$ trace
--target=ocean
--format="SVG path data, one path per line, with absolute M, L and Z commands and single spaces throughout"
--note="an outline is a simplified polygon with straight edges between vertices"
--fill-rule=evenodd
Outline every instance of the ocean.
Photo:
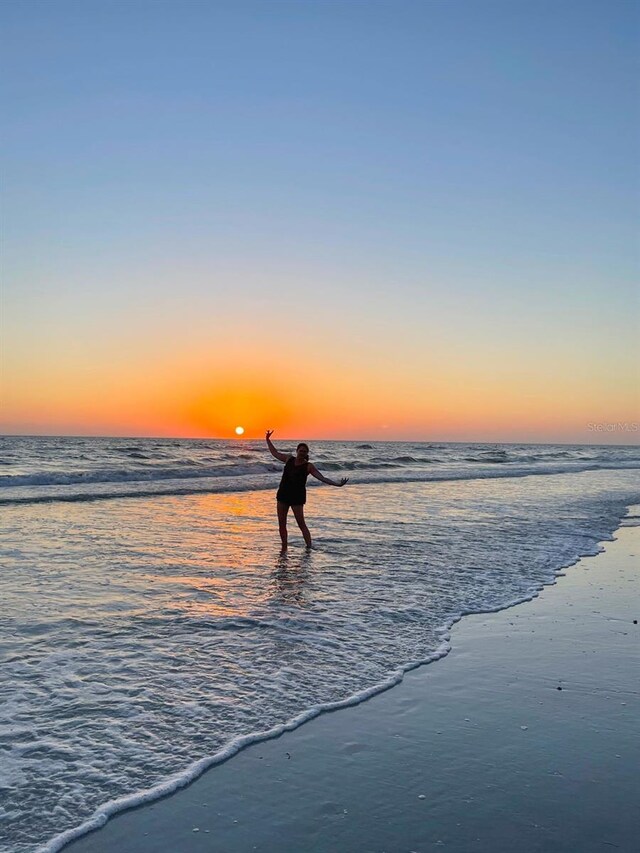
M 531 598 L 581 556 L 597 553 L 614 532 L 629 505 L 640 502 L 640 447 L 310 441 L 311 459 L 326 476 L 351 478 L 343 490 L 309 482 L 306 516 L 315 547 L 308 552 L 291 517 L 288 552 L 281 555 L 274 499 L 282 465 L 270 456 L 263 441 L 0 437 L 0 498 L 3 534 L 0 585 L 0 853 L 54 852 L 69 838 L 103 822 L 108 814 L 175 789 L 252 740 L 298 725 L 324 709 L 358 702 L 398 682 L 408 669 L 447 654 L 450 627 L 466 613 L 500 609 Z M 280 451 L 296 446 L 275 436 Z

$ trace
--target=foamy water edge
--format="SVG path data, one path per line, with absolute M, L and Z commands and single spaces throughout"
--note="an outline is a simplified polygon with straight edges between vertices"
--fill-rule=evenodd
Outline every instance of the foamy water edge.
M 625 510 L 619 517 L 609 536 L 599 539 L 591 550 L 586 550 L 571 561 L 563 563 L 553 570 L 548 580 L 530 587 L 525 595 L 496 606 L 465 610 L 449 620 L 438 629 L 442 639 L 437 649 L 425 658 L 407 663 L 390 674 L 387 678 L 344 699 L 314 706 L 302 712 L 287 722 L 264 731 L 251 733 L 234 738 L 222 749 L 210 756 L 202 758 L 156 785 L 129 795 L 110 800 L 93 813 L 91 817 L 76 827 L 64 831 L 37 849 L 36 853 L 57 853 L 70 843 L 104 826 L 110 818 L 122 812 L 162 799 L 189 785 L 209 769 L 226 761 L 250 745 L 276 738 L 286 732 L 291 731 L 322 714 L 358 705 L 402 682 L 405 673 L 446 657 L 451 650 L 451 629 L 466 616 L 500 612 L 533 600 L 547 587 L 554 586 L 567 568 L 574 566 L 584 558 L 596 556 L 604 551 L 604 543 L 616 540 L 614 534 L 619 530 L 630 509 L 636 505 L 634 501 L 625 505 Z

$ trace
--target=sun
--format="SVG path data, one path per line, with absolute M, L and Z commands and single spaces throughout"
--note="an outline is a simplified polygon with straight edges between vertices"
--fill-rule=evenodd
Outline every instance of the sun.
M 241 435 L 243 435 L 245 431 L 243 426 L 237 426 L 235 429 L 235 433 L 240 436 Z

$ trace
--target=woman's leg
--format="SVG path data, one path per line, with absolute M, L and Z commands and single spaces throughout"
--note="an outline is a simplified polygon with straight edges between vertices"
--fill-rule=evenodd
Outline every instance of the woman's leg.
M 283 550 L 287 548 L 287 517 L 289 505 L 283 502 L 277 501 L 277 511 L 279 526 L 279 531 L 282 542 L 282 546 Z
M 304 505 L 291 506 L 293 513 L 303 535 L 307 547 L 311 547 L 311 536 L 304 519 Z

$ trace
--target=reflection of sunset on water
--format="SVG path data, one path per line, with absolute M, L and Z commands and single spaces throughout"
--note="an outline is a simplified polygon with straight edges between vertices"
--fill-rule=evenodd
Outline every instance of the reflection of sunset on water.
M 253 609 L 271 601 L 295 605 L 304 605 L 304 586 L 313 558 L 313 552 L 292 549 L 287 553 L 280 553 L 273 535 L 274 521 L 264 517 L 265 505 L 271 506 L 270 494 L 261 493 L 189 496 L 190 511 L 203 520 L 201 530 L 195 525 L 186 526 L 174 515 L 173 506 L 154 520 L 164 529 L 164 537 L 172 537 L 172 527 L 180 523 L 180 533 L 187 531 L 180 563 L 191 571 L 184 574 L 164 574 L 160 571 L 144 575 L 144 579 L 154 591 L 167 596 L 166 608 L 192 614 L 220 617 L 247 617 Z M 272 539 L 277 558 L 269 564 L 256 559 L 255 540 L 266 536 Z M 175 563 L 168 559 L 165 563 L 168 572 Z M 208 567 L 215 562 L 215 573 Z
M 308 549 L 303 552 L 294 554 L 288 551 L 282 552 L 278 557 L 275 563 L 271 578 L 271 587 L 273 600 L 285 604 L 292 604 L 303 605 L 305 601 L 305 586 L 312 563 L 313 554 Z
M 266 493 L 192 495 L 179 502 L 171 499 L 158 501 L 152 524 L 162 528 L 162 541 L 174 540 L 179 549 L 179 558 L 172 554 L 159 562 L 155 571 L 144 576 L 154 591 L 167 596 L 166 608 L 192 614 L 234 617 L 248 616 L 252 609 L 268 600 L 268 567 L 260 561 L 254 542 L 273 536 L 273 525 L 265 517 Z M 174 573 L 177 566 L 185 567 L 185 574 Z M 165 552 L 161 547 L 157 556 Z

